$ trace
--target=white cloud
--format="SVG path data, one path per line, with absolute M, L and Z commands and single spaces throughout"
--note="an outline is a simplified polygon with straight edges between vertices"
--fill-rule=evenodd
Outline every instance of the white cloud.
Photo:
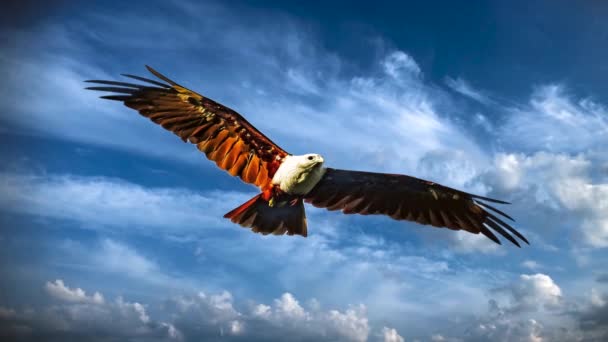
M 161 274 L 157 265 L 145 257 L 139 254 L 128 246 L 110 239 L 103 239 L 101 243 L 100 249 L 93 253 L 93 262 L 96 266 L 101 268 L 106 271 L 121 273 L 135 277 L 144 277 L 153 274 Z
M 386 74 L 396 79 L 400 79 L 404 77 L 418 77 L 421 73 L 421 69 L 413 58 L 409 55 L 401 51 L 395 51 L 387 56 L 383 61 L 382 65 Z
M 3 194 L 0 199 L 3 208 L 17 212 L 80 222 L 85 228 L 94 228 L 98 226 L 111 226 L 116 229 L 128 228 L 143 233 L 154 227 L 154 234 L 161 232 L 168 234 L 185 234 L 203 229 L 209 229 L 229 225 L 228 221 L 223 219 L 222 215 L 246 200 L 250 194 L 231 192 L 210 192 L 204 195 L 184 189 L 158 188 L 147 188 L 121 180 L 98 177 L 81 177 L 69 175 L 23 175 L 7 173 L 0 173 L 0 189 Z
M 480 103 L 487 105 L 493 104 L 493 101 L 485 94 L 480 91 L 475 89 L 465 80 L 459 77 L 455 79 L 450 77 L 445 77 L 445 84 L 455 91 Z
M 330 322 L 330 326 L 335 330 L 337 334 L 349 340 L 356 341 L 366 341 L 368 337 L 370 329 L 368 323 L 366 307 L 360 304 L 359 306 L 347 309 L 344 313 L 337 310 L 330 310 L 328 316 L 328 321 Z
M 5 70 L 9 81 L 16 86 L 3 93 L 0 102 L 4 111 L 10 110 L 21 114 L 2 118 L 17 129 L 10 130 L 14 133 L 35 136 L 47 136 L 90 144 L 107 146 L 159 157 L 190 162 L 198 161 L 196 149 L 187 146 L 167 133 L 153 128 L 151 124 L 137 115 L 127 115 L 127 108 L 117 103 L 111 103 L 98 99 L 99 94 L 83 89 L 89 85 L 83 80 L 92 79 L 108 79 L 116 77 L 104 72 L 97 67 L 81 61 L 87 57 L 78 58 L 79 53 L 75 52 L 70 56 L 48 53 L 31 56 L 19 55 L 7 61 Z M 42 38 L 53 42 L 53 38 L 45 36 L 50 33 L 46 32 L 36 38 L 30 37 L 24 38 L 29 40 Z M 140 143 L 150 140 L 155 141 L 153 149 L 150 145 Z M 64 51 L 71 49 L 61 46 Z M 21 101 L 13 101 L 17 97 Z
M 527 268 L 531 270 L 537 270 L 542 267 L 542 265 L 536 261 L 532 260 L 526 260 L 522 262 L 521 266 Z
M 477 318 L 465 321 L 467 326 L 462 330 L 449 334 L 434 335 L 441 337 L 433 340 L 442 341 L 525 341 L 529 342 L 546 341 L 559 341 L 583 340 L 584 332 L 578 330 L 577 321 L 568 317 L 577 306 L 571 302 L 567 305 L 560 287 L 546 274 L 534 274 L 530 275 L 522 274 L 518 279 L 494 292 L 488 303 L 488 310 L 478 315 Z M 501 294 L 506 294 L 508 298 L 501 298 Z
M 519 198 L 533 197 L 536 202 L 544 204 L 551 208 L 556 209 L 560 208 L 570 213 L 569 218 L 577 220 L 581 232 L 583 242 L 594 247 L 608 247 L 608 184 L 593 180 L 591 175 L 594 171 L 594 163 L 581 154 L 573 156 L 543 152 L 539 152 L 531 155 L 519 154 L 498 154 L 495 159 L 496 170 L 491 175 L 492 181 L 501 191 L 520 192 Z
M 479 253 L 500 254 L 504 254 L 506 253 L 503 246 L 497 244 L 490 240 L 482 234 L 473 234 L 463 231 L 452 232 L 449 238 L 451 245 L 457 252 L 464 253 Z
M 446 340 L 441 334 L 433 334 L 431 337 L 431 341 L 436 342 L 442 342 Z
M 237 335 L 245 331 L 247 325 L 243 320 L 243 316 L 234 306 L 234 300 L 232 294 L 226 290 L 216 294 L 208 294 L 201 292 L 195 295 L 183 295 L 172 298 L 168 300 L 167 309 L 172 312 L 175 319 L 173 323 L 186 337 L 198 334 L 202 336 L 217 336 L 226 333 Z
M 418 75 L 420 71 L 412 57 L 402 51 L 393 51 L 377 61 L 376 68 L 380 67 L 386 75 L 374 73 L 332 78 L 331 72 L 319 85 L 306 64 L 289 70 L 290 78 L 298 74 L 298 84 L 316 84 L 321 89 L 313 100 L 281 96 L 269 98 L 261 97 L 252 98 L 247 101 L 246 108 L 252 108 L 246 114 L 254 118 L 263 116 L 270 125 L 293 146 L 299 149 L 296 153 L 310 152 L 310 146 L 315 146 L 315 151 L 324 154 L 329 165 L 341 167 L 394 172 L 416 172 L 419 177 L 430 177 L 452 186 L 465 187 L 471 186 L 472 180 L 481 172 L 488 161 L 486 155 L 459 124 L 450 119 L 446 112 L 453 111 L 454 106 L 446 94 L 426 83 Z M 319 51 L 315 57 L 324 60 L 323 52 Z M 297 127 L 297 130 L 286 131 L 286 127 Z M 474 189 L 484 191 L 483 187 Z M 282 142 L 279 137 L 275 141 Z
M 230 323 L 230 333 L 233 335 L 239 335 L 243 333 L 244 326 L 243 323 L 237 320 L 235 320 Z
M 52 334 L 66 334 L 77 333 L 94 339 L 98 334 L 115 338 L 154 338 L 196 340 L 220 337 L 225 334 L 276 340 L 289 336 L 296 338 L 312 338 L 316 340 L 336 340 L 367 341 L 370 329 L 365 306 L 360 305 L 350 307 L 344 311 L 336 310 L 322 310 L 306 311 L 292 294 L 285 293 L 275 300 L 272 306 L 257 304 L 250 313 L 245 313 L 236 308 L 232 294 L 227 291 L 214 294 L 199 293 L 195 295 L 183 295 L 169 299 L 163 306 L 165 310 L 163 316 L 171 317 L 172 321 L 168 322 L 155 320 L 148 312 L 145 304 L 125 301 L 121 296 L 112 301 L 98 301 L 86 296 L 84 291 L 80 289 L 73 290 L 63 284 L 63 280 L 58 280 L 53 283 L 47 282 L 46 287 L 49 294 L 62 300 L 61 304 L 42 308 L 35 312 L 19 312 L 13 309 L 3 308 L 0 312 L 0 326 L 19 323 L 24 324 L 39 335 Z M 400 341 L 396 330 L 385 328 L 384 335 L 393 337 L 393 341 Z
M 250 339 L 279 340 L 287 336 L 297 340 L 336 340 L 367 341 L 370 329 L 366 309 L 363 305 L 352 306 L 344 311 L 334 309 L 325 311 L 317 308 L 309 312 L 301 306 L 296 298 L 291 293 L 285 293 L 273 301 L 272 306 L 261 303 L 253 305 L 248 313 L 237 309 L 232 296 L 229 292 L 225 291 L 219 294 L 209 295 L 203 293 L 193 296 L 181 296 L 172 299 L 168 302 L 176 308 L 174 325 L 188 338 L 203 337 L 209 338 L 215 334 L 228 333 L 234 335 L 243 335 Z
M 601 151 L 600 146 L 608 144 L 608 112 L 604 106 L 589 98 L 575 99 L 567 93 L 563 85 L 554 84 L 538 87 L 533 94 L 528 105 L 521 108 L 509 110 L 509 118 L 506 124 L 501 128 L 501 135 L 507 138 L 513 145 L 533 150 L 542 150 L 566 152 L 573 153 L 596 150 Z
M 608 247 L 608 184 L 593 184 L 583 178 L 577 179 L 566 179 L 556 188 L 558 197 L 564 206 L 578 214 L 582 219 L 581 228 L 586 242 L 592 246 L 597 247 Z
M 552 278 L 544 274 L 537 273 L 532 275 L 522 274 L 520 277 L 520 281 L 513 286 L 508 290 L 512 297 L 511 310 L 537 310 L 543 308 L 554 309 L 562 304 L 562 292 L 559 286 L 555 284 Z
M 181 332 L 172 324 L 164 322 L 160 322 L 161 327 L 166 328 L 169 338 L 173 340 L 181 341 L 183 340 L 183 336 Z
M 566 178 L 585 177 L 592 163 L 581 154 L 573 156 L 565 154 L 556 154 L 545 152 L 538 152 L 531 155 L 520 153 L 500 153 L 495 156 L 495 173 L 498 178 L 497 184 L 506 190 L 516 190 L 524 188 L 530 188 L 536 183 L 540 183 L 540 190 L 544 186 L 549 186 Z
M 558 336 L 554 333 L 545 331 L 543 326 L 534 319 L 522 320 L 512 320 L 508 318 L 501 317 L 492 323 L 482 323 L 472 329 L 466 339 L 470 341 L 499 341 L 503 342 L 511 341 L 534 342 L 540 342 L 553 339 L 547 337 L 544 335 Z M 566 337 L 562 335 L 561 337 Z
M 440 149 L 425 153 L 419 160 L 416 168 L 417 174 L 440 181 L 442 184 L 455 186 L 461 188 L 466 187 L 470 192 L 478 194 L 484 194 L 488 192 L 488 186 L 476 180 L 482 171 L 483 166 L 479 159 L 471 158 L 467 150 L 454 150 Z
M 72 289 L 67 286 L 60 279 L 53 282 L 47 282 L 45 288 L 51 297 L 62 300 L 57 304 L 41 306 L 39 302 L 36 309 L 6 310 L 11 315 L 4 315 L 0 317 L 0 329 L 11 338 L 29 341 L 39 340 L 54 336 L 62 341 L 78 335 L 80 339 L 100 341 L 110 337 L 117 340 L 137 339 L 150 340 L 181 340 L 181 332 L 171 323 L 153 320 L 149 315 L 144 305 L 137 302 L 128 302 L 119 297 L 112 301 L 104 301 L 102 296 L 98 291 L 92 296 L 86 296 L 85 291 L 79 288 Z
M 306 310 L 291 293 L 284 293 L 269 305 L 248 300 L 238 303 L 229 291 L 208 294 L 202 292 L 192 295 L 183 295 L 171 298 L 162 305 L 162 317 L 169 317 L 162 322 L 147 310 L 148 304 L 126 301 L 121 296 L 112 301 L 93 300 L 94 295 L 87 296 L 84 290 L 71 288 L 59 280 L 46 283 L 47 292 L 50 296 L 61 300 L 57 305 L 24 310 L 0 307 L 0 326 L 12 331 L 10 336 L 26 336 L 33 332 L 43 336 L 51 333 L 59 336 L 76 333 L 93 338 L 97 333 L 117 338 L 138 337 L 149 339 L 213 340 L 221 337 L 240 336 L 249 339 L 279 340 L 288 335 L 301 340 L 341 340 L 364 341 L 369 340 L 404 341 L 398 330 L 380 325 L 376 329 L 367 316 L 368 307 L 361 305 L 350 306 L 344 310 L 327 309 L 317 300 Z M 601 321 L 607 299 L 599 292 L 592 289 L 588 309 L 578 310 L 576 305 L 567 305 L 560 287 L 546 274 L 523 274 L 514 282 L 497 290 L 498 300 L 491 300 L 488 313 L 480 313 L 479 318 L 471 321 L 464 315 L 457 326 L 470 326 L 457 334 L 453 331 L 433 334 L 432 341 L 488 340 L 505 341 L 524 341 L 551 340 L 558 335 L 578 339 L 588 333 L 576 329 L 576 321 L 571 320 L 568 316 L 579 319 L 599 337 L 605 331 L 591 320 L 595 317 Z
M 224 315 L 224 319 L 216 320 L 216 325 L 224 321 L 231 323 L 235 317 L 239 317 L 240 326 L 252 326 L 247 332 L 256 336 L 256 332 L 265 331 L 259 335 L 269 339 L 275 339 L 279 336 L 291 336 L 298 339 L 312 339 L 331 340 L 335 339 L 357 341 L 367 341 L 370 329 L 365 306 L 361 305 L 350 307 L 344 311 L 334 309 L 325 311 L 318 305 L 309 311 L 302 307 L 297 299 L 291 293 L 284 293 L 278 298 L 274 300 L 272 305 L 260 304 L 255 304 L 249 313 L 236 312 L 231 306 L 230 315 Z M 201 311 L 205 312 L 209 310 L 198 307 Z M 221 315 L 209 315 L 208 316 L 218 317 Z
M 314 78 L 305 76 L 301 73 L 302 71 L 295 70 L 290 68 L 287 72 L 287 78 L 294 87 L 295 90 L 301 92 L 306 93 L 319 94 L 319 88 L 314 82 Z
M 252 312 L 253 316 L 263 318 L 268 318 L 271 314 L 271 307 L 267 305 L 263 304 L 257 304 Z
M 113 279 L 116 284 L 125 284 L 134 292 L 141 291 L 145 293 L 153 293 L 157 291 L 167 291 L 167 292 L 192 290 L 198 287 L 198 281 L 197 277 L 177 271 L 175 267 L 162 266 L 157 263 L 158 255 L 156 250 L 148 250 L 144 248 L 136 248 L 122 241 L 107 238 L 103 238 L 85 243 L 71 240 L 54 241 L 50 243 L 56 248 L 53 259 L 57 260 L 55 265 L 60 265 L 62 269 L 69 269 L 80 274 L 83 280 L 90 280 L 86 274 L 90 274 L 92 278 L 100 276 L 109 279 Z
M 52 297 L 69 302 L 80 303 L 84 303 L 103 304 L 104 300 L 103 296 L 99 292 L 95 292 L 92 296 L 87 296 L 84 290 L 80 288 L 70 289 L 69 287 L 65 286 L 62 280 L 59 279 L 54 282 L 46 282 L 45 289 Z
M 392 328 L 384 327 L 382 328 L 383 340 L 385 342 L 404 342 L 404 338 L 400 335 L 399 334 L 396 329 Z
M 300 305 L 298 301 L 294 298 L 292 294 L 288 293 L 284 293 L 280 298 L 275 300 L 276 313 L 278 317 L 289 319 L 293 319 L 304 320 L 308 319 L 308 315 L 305 311 Z
M 608 302 L 600 293 L 597 289 L 593 288 L 591 290 L 590 301 L 593 306 L 600 307 L 605 307 Z
M 139 303 L 135 302 L 133 303 L 125 302 L 122 297 L 118 297 L 115 302 L 115 304 L 118 309 L 123 316 L 127 316 L 134 315 L 143 323 L 150 323 L 150 318 L 147 314 L 145 309 L 143 305 Z

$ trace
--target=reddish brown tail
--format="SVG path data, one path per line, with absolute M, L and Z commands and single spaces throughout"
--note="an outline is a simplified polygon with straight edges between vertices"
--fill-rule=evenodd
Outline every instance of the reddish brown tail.
M 288 202 L 271 207 L 268 202 L 261 197 L 261 193 L 223 216 L 229 218 L 232 222 L 237 223 L 244 227 L 251 227 L 253 232 L 260 233 L 266 235 L 271 233 L 275 235 L 282 235 L 286 233 L 289 235 L 298 235 L 307 236 L 307 225 L 304 207 L 302 199 L 297 199 L 294 203 Z

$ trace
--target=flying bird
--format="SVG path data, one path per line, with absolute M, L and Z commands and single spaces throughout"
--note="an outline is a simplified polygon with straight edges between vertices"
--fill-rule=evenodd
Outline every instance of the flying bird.
M 256 233 L 281 235 L 285 234 L 307 236 L 307 225 L 304 202 L 330 210 L 340 210 L 346 214 L 379 214 L 388 216 L 396 220 L 409 220 L 420 224 L 465 231 L 475 234 L 481 233 L 496 243 L 501 243 L 494 233 L 498 233 L 519 247 L 518 238 L 528 244 L 524 236 L 503 220 L 512 218 L 486 202 L 509 204 L 506 202 L 471 194 L 428 181 L 405 175 L 346 170 L 324 167 L 324 158 L 318 154 L 292 155 L 273 142 L 236 111 L 184 87 L 146 66 L 158 80 L 126 74 L 122 75 L 139 82 L 132 83 L 104 80 L 88 80 L 97 85 L 86 89 L 113 93 L 100 98 L 119 101 L 180 137 L 185 142 L 192 143 L 220 168 L 248 183 L 258 186 L 261 192 L 243 204 L 223 216 L 233 222 L 249 228 Z

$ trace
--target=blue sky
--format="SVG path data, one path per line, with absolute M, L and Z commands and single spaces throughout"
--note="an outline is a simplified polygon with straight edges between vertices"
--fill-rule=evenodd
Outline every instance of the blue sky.
M 284 340 L 287 335 L 301 340 L 406 341 L 600 341 L 608 338 L 608 160 L 608 80 L 607 6 L 601 2 L 533 1 L 508 2 L 471 1 L 464 5 L 433 1 L 417 4 L 333 2 L 322 6 L 303 2 L 101 1 L 24 7 L 21 14 L 4 18 L 1 31 L 0 148 L 5 160 L 0 166 L 0 331 L 11 338 L 27 340 Z M 98 94 L 84 90 L 86 79 L 120 79 L 120 72 L 147 76 L 143 64 L 150 65 L 178 82 L 237 110 L 286 150 L 294 154 L 321 153 L 332 167 L 408 174 L 514 203 L 502 208 L 517 220 L 517 227 L 532 243 L 522 248 L 499 246 L 482 237 L 376 217 L 354 217 L 308 207 L 309 238 L 260 236 L 230 223 L 221 216 L 255 194 L 257 190 L 217 169 L 195 149 L 122 105 L 98 99 Z

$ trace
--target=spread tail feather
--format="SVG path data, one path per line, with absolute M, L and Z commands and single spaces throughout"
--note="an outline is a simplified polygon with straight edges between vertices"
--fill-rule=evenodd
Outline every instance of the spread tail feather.
M 307 236 L 307 226 L 304 206 L 302 198 L 298 198 L 293 201 L 284 202 L 284 204 L 271 207 L 267 201 L 262 198 L 262 194 L 258 194 L 243 204 L 224 215 L 225 218 L 229 218 L 233 222 L 239 224 L 244 227 L 251 227 L 253 232 L 260 233 L 266 235 L 271 233 L 275 235 L 284 235 L 282 234 Z

